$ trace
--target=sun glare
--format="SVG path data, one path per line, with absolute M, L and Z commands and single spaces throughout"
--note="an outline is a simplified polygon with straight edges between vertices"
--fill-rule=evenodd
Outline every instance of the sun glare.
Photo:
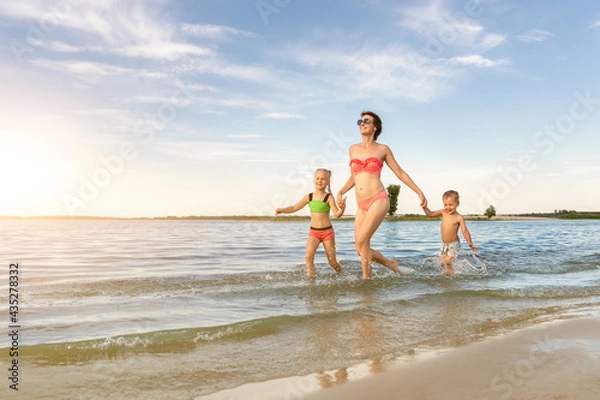
M 20 138 L 2 133 L 4 137 L 0 152 L 0 185 L 3 195 L 0 201 L 0 215 L 19 215 L 28 216 L 60 212 L 57 207 L 60 199 L 60 192 L 69 181 L 69 172 L 64 160 L 61 159 L 61 154 L 57 152 L 51 147 L 45 147 L 40 143 L 33 143 Z

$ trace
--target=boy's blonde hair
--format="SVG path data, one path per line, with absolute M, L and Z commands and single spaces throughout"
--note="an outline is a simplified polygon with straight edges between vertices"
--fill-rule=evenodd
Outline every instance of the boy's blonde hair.
M 444 191 L 442 198 L 442 199 L 451 198 L 452 198 L 458 203 L 460 202 L 459 195 L 459 194 L 457 191 L 453 190 L 449 190 L 445 192 Z

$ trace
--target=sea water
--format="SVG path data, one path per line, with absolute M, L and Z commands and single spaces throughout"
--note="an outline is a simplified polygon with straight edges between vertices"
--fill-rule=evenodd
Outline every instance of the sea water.
M 9 333 L 9 264 L 18 264 L 18 355 L 11 354 L 12 341 L 8 334 L 0 342 L 0 357 L 6 377 L 0 395 L 3 399 L 12 393 L 9 366 L 17 359 L 19 395 L 25 398 L 178 398 L 227 397 L 228 390 L 262 382 L 274 382 L 274 398 L 300 398 L 314 388 L 298 377 L 312 376 L 321 387 L 329 387 L 356 374 L 378 373 L 398 360 L 435 349 L 455 347 L 542 322 L 593 312 L 600 301 L 600 222 L 547 220 L 525 221 L 468 221 L 469 230 L 479 251 L 475 256 L 465 245 L 457 264 L 457 274 L 447 278 L 437 263 L 439 244 L 439 221 L 383 222 L 371 245 L 388 257 L 399 258 L 404 277 L 374 263 L 372 280 L 361 280 L 361 265 L 353 247 L 353 222 L 334 220 L 338 258 L 345 271 L 339 275 L 328 265 L 322 247 L 316 253 L 316 279 L 306 279 L 304 260 L 308 222 L 158 220 L 1 220 L 1 253 L 5 272 L 0 274 L 1 302 L 5 309 L 3 324 Z

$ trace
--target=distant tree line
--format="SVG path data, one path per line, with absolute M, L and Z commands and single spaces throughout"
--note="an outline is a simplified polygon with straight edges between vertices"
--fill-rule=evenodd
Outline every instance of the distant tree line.
M 520 214 L 524 216 L 539 217 L 551 218 L 566 219 L 600 219 L 600 212 L 596 211 L 584 212 L 573 210 L 568 210 L 564 209 L 560 210 L 556 209 L 553 213 L 536 213 Z
M 560 210 L 556 209 L 554 211 L 555 214 L 577 214 L 577 211 L 575 210 L 568 210 L 564 209 Z

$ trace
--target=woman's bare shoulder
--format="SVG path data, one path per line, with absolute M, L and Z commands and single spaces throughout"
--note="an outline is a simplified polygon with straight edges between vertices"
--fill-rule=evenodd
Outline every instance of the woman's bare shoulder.
M 386 152 L 391 152 L 391 150 L 388 145 L 381 143 L 377 143 L 379 149 Z
M 385 160 L 389 159 L 388 158 L 388 156 L 392 156 L 393 158 L 393 154 L 391 150 L 388 146 L 384 144 L 378 143 L 377 152 L 377 153 L 381 155 L 380 157 Z
M 360 151 L 360 145 L 358 144 L 352 144 L 349 148 L 349 153 L 351 156 L 355 154 L 356 154 L 357 151 Z

